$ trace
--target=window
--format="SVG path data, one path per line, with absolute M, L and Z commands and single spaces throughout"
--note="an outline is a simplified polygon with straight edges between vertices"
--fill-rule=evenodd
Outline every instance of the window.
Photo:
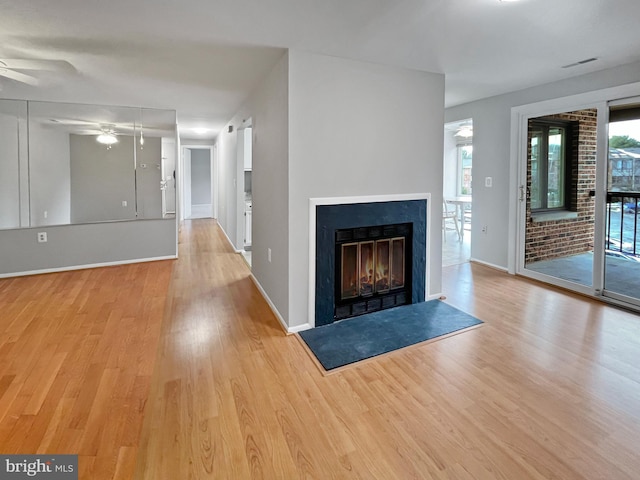
M 472 194 L 472 156 L 473 146 L 470 144 L 466 144 L 462 145 L 458 145 L 457 149 L 458 153 L 458 166 L 457 195 L 462 196 L 468 196 Z
M 570 149 L 572 137 L 572 124 L 567 122 L 546 122 L 532 121 L 530 125 L 529 143 L 530 153 L 531 183 L 530 188 L 531 210 L 569 210 L 569 194 L 571 182 L 571 160 Z

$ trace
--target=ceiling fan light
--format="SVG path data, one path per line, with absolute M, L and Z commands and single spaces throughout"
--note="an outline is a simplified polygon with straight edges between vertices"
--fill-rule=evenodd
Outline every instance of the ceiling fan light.
M 455 136 L 457 136 L 465 138 L 469 138 L 473 136 L 473 132 L 472 128 L 467 126 L 462 126 L 455 134 Z
M 108 145 L 112 145 L 118 142 L 118 141 L 117 137 L 113 134 L 108 132 L 104 132 L 97 136 L 96 141 L 101 144 Z

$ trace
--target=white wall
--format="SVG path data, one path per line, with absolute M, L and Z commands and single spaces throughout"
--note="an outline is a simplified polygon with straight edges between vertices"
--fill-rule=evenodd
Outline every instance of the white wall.
M 138 220 L 122 222 L 109 222 L 78 225 L 54 226 L 0 231 L 0 277 L 53 270 L 77 268 L 146 260 L 172 258 L 176 256 L 176 221 L 172 220 Z M 37 243 L 37 232 L 47 232 L 48 243 Z
M 431 264 L 429 295 L 439 292 L 441 287 L 441 234 L 439 226 L 442 199 L 444 100 L 444 76 L 290 50 L 289 79 L 289 236 L 289 327 L 307 323 L 308 299 L 309 198 L 316 197 L 351 196 L 403 193 L 431 193 L 435 209 L 432 213 L 437 218 L 428 241 L 428 253 Z
M 316 197 L 417 193 L 431 193 L 435 208 L 436 222 L 428 243 L 431 266 L 429 294 L 439 293 L 441 286 L 441 237 L 439 225 L 442 196 L 444 101 L 444 77 L 440 75 L 395 68 L 289 50 L 218 136 L 220 187 L 220 205 L 219 222 L 236 249 L 240 249 L 242 239 L 237 238 L 238 171 L 237 130 L 250 117 L 253 123 L 253 168 L 252 183 L 253 207 L 252 272 L 287 325 L 294 328 L 308 323 L 308 300 L 309 198 Z M 271 249 L 271 262 L 266 252 Z
M 473 259 L 506 269 L 508 266 L 509 228 L 510 132 L 511 112 L 512 107 L 601 89 L 640 81 L 640 63 L 634 63 L 515 92 L 449 108 L 445 112 L 446 122 L 473 118 L 474 133 L 473 170 L 474 185 L 473 193 L 474 211 L 471 228 L 478 233 L 481 225 L 488 225 L 487 233 L 472 236 Z M 488 176 L 493 177 L 493 188 L 484 187 L 484 179 Z
M 457 143 L 454 135 L 455 131 L 449 131 L 445 130 L 444 139 L 444 151 L 443 194 L 445 198 L 457 196 L 457 177 L 458 179 L 457 165 L 458 161 L 457 156 Z
M 269 74 L 255 89 L 240 110 L 223 129 L 217 138 L 219 185 L 219 223 L 237 250 L 242 249 L 243 238 L 237 238 L 238 197 L 245 193 L 238 190 L 238 174 L 245 175 L 237 154 L 237 129 L 243 125 L 243 120 L 252 119 L 253 150 L 252 196 L 253 200 L 252 215 L 252 272 L 283 319 L 288 318 L 288 267 L 289 263 L 288 244 L 289 219 L 288 214 L 288 135 L 288 54 L 285 53 Z M 271 263 L 267 258 L 267 249 L 272 250 Z M 233 132 L 228 132 L 229 125 L 233 127 Z
M 191 201 L 192 205 L 209 205 L 212 203 L 211 196 L 211 167 L 210 150 L 193 148 L 191 151 Z
M 242 121 L 238 121 L 239 113 L 225 126 L 218 136 L 216 144 L 218 149 L 218 223 L 227 235 L 233 246 L 237 251 L 242 248 L 241 239 L 237 239 L 237 158 L 236 125 Z M 229 126 L 233 127 L 233 132 L 228 131 Z
M 250 99 L 253 137 L 252 150 L 252 270 L 255 277 L 262 286 L 284 320 L 288 322 L 289 316 L 289 231 L 289 134 L 289 56 L 287 52 L 275 66 Z M 267 249 L 271 249 L 271 263 L 267 257 Z

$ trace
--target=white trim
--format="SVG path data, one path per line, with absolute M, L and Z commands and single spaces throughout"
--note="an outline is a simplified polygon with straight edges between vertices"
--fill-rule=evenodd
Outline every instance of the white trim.
M 21 272 L 4 273 L 0 274 L 0 278 L 7 278 L 25 276 L 71 271 L 105 267 L 149 262 L 167 260 L 174 260 L 179 257 L 175 255 L 173 256 L 167 256 L 146 258 L 126 260 L 122 261 L 106 262 L 91 264 L 87 264 L 63 267 L 58 267 L 45 269 Z
M 622 100 L 640 95 L 640 82 L 639 82 L 558 98 L 512 107 L 511 112 L 510 184 L 509 201 L 508 260 L 508 272 L 513 274 L 518 273 L 525 275 L 524 260 L 525 202 L 519 202 L 519 187 L 526 184 L 526 154 L 526 132 L 529 118 L 589 108 L 597 108 L 599 116 L 606 102 Z M 593 296 L 600 283 L 601 273 L 599 269 L 594 269 L 594 285 L 588 294 Z M 603 127 L 598 127 L 597 145 L 599 153 L 603 147 Z M 602 173 L 598 169 L 596 190 L 606 189 L 606 185 L 602 185 Z M 596 216 L 600 215 L 601 202 L 596 194 Z M 572 289 L 570 282 L 568 286 L 561 281 L 558 286 Z M 545 282 L 555 284 L 549 281 L 552 277 L 546 277 Z M 598 124 L 602 123 L 600 116 Z M 599 162 L 601 154 L 597 155 Z
M 237 249 L 235 247 L 224 228 L 218 223 L 219 227 L 220 225 L 220 230 L 222 231 L 230 246 L 231 246 L 235 253 L 239 253 L 239 254 L 243 252 L 243 250 Z
M 183 145 L 179 144 L 179 169 L 177 168 L 180 174 L 179 184 L 181 188 L 180 196 L 176 195 L 176 201 L 179 198 L 181 206 L 180 211 L 180 220 L 183 220 L 193 218 L 193 214 L 185 219 L 184 212 L 185 212 L 184 205 L 188 200 L 184 197 L 185 190 L 184 187 L 185 178 L 184 169 L 184 160 L 183 158 L 185 149 L 196 149 L 209 150 L 209 158 L 211 177 L 210 183 L 211 213 L 211 217 L 216 218 L 218 205 L 217 204 L 217 190 L 218 185 L 216 184 L 217 180 L 217 165 L 216 158 L 214 158 L 214 144 L 205 144 L 201 145 L 187 144 Z
M 213 208 L 212 204 L 192 204 L 191 209 L 191 215 L 189 219 L 209 218 L 213 218 Z
M 596 296 L 604 290 L 605 274 L 605 238 L 607 198 L 608 174 L 608 140 L 609 108 L 606 102 L 601 102 L 598 106 L 596 132 L 596 177 L 595 186 L 596 194 L 594 200 L 594 228 L 593 251 L 594 256 L 592 274 L 592 290 L 591 294 Z
M 290 334 L 298 333 L 302 331 L 308 330 L 312 328 L 313 328 L 310 323 L 306 323 L 304 324 L 295 326 L 287 328 L 287 332 Z
M 474 258 L 470 258 L 469 262 L 480 264 L 491 268 L 497 270 L 507 273 L 511 273 L 508 269 L 503 266 L 498 265 L 488 262 Z
M 604 294 L 597 296 L 597 298 L 609 304 L 615 305 L 635 312 L 640 312 L 640 302 L 635 298 L 620 294 L 617 294 L 613 292 L 606 292 L 605 290 L 606 295 Z
M 539 281 L 546 284 L 551 284 L 565 289 L 574 292 L 590 297 L 594 297 L 594 288 L 590 285 L 585 285 L 574 282 L 557 277 L 552 277 L 548 275 L 531 270 L 524 269 L 517 275 Z M 554 281 L 550 281 L 551 278 Z
M 431 193 L 416 193 L 412 194 L 397 194 L 362 196 L 333 197 L 309 198 L 309 260 L 308 323 L 301 326 L 309 325 L 309 328 L 315 328 L 315 299 L 316 253 L 316 207 L 320 205 L 333 205 L 400 201 L 419 200 L 426 200 L 427 204 L 426 219 L 426 235 L 425 242 L 427 250 L 425 270 L 425 299 L 429 296 L 430 285 L 431 257 L 428 252 L 432 247 L 429 241 L 431 229 Z

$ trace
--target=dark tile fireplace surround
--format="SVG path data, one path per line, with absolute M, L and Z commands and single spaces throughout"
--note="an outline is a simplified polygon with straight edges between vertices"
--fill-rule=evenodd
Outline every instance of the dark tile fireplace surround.
M 325 325 L 338 320 L 406 304 L 425 302 L 426 246 L 426 216 L 427 200 L 410 200 L 316 206 L 316 276 L 315 299 L 315 327 Z

